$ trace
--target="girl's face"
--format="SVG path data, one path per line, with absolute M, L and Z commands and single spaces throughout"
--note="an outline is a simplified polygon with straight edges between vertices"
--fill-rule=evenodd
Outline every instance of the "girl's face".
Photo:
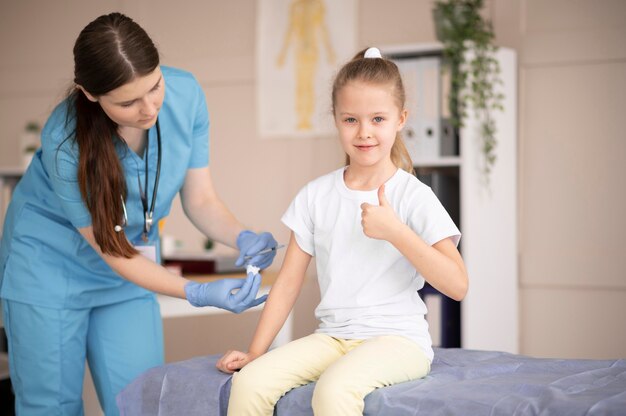
M 340 89 L 336 95 L 335 110 L 334 116 L 343 149 L 349 157 L 351 166 L 366 167 L 378 166 L 382 167 L 391 162 L 391 150 L 395 140 L 397 132 L 402 129 L 406 121 L 407 114 L 406 110 L 399 108 L 394 96 L 392 85 L 374 84 L 353 80 Z
M 161 71 L 158 66 L 153 72 L 145 76 L 135 78 L 134 80 L 115 89 L 103 95 L 96 97 L 92 96 L 83 89 L 83 91 L 90 100 L 94 102 L 98 102 L 109 118 L 121 127 L 129 127 L 143 129 L 149 129 L 156 123 L 156 119 L 163 102 L 165 91 L 165 86 Z

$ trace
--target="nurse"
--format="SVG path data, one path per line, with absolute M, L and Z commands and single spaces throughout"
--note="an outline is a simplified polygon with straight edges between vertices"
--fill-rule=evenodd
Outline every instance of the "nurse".
M 6 218 L 0 250 L 0 293 L 9 345 L 10 373 L 16 397 L 17 415 L 82 415 L 82 392 L 85 360 L 89 365 L 104 414 L 118 415 L 114 396 L 141 372 L 163 363 L 162 323 L 154 292 L 185 299 L 195 306 L 214 306 L 238 313 L 265 300 L 256 297 L 261 277 L 250 272 L 247 279 L 228 279 L 199 285 L 169 272 L 159 264 L 158 221 L 168 215 L 173 199 L 179 191 L 184 211 L 193 224 L 209 238 L 239 249 L 238 266 L 246 262 L 262 269 L 272 264 L 276 243 L 271 234 L 246 231 L 215 193 L 208 162 L 209 119 L 203 91 L 191 73 L 159 65 L 159 55 L 151 39 L 139 25 L 119 12 L 99 17 L 83 29 L 74 45 L 74 87 L 53 111 L 42 132 L 42 146 L 16 188 Z

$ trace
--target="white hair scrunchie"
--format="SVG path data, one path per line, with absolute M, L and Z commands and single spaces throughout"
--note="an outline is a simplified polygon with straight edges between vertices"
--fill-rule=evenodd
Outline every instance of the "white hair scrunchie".
M 364 54 L 364 58 L 382 58 L 382 56 L 379 49 L 375 47 L 370 47 L 372 48 L 367 49 Z

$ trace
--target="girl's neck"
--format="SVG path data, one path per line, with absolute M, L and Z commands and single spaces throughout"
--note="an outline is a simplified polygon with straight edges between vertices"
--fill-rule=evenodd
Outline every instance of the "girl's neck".
M 398 168 L 390 161 L 383 166 L 365 166 L 349 165 L 344 171 L 344 180 L 345 184 L 349 189 L 363 191 L 367 191 L 376 190 L 388 180 L 396 173 Z

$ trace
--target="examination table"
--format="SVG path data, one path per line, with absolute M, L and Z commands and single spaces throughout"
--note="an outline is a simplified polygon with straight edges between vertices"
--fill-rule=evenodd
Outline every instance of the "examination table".
M 589 415 L 626 415 L 626 359 L 606 360 L 540 359 L 500 352 L 436 348 L 431 372 L 426 378 L 375 390 L 366 397 L 364 415 L 402 416 L 414 415 L 491 415 L 543 415 Z M 219 355 L 212 355 L 169 364 L 149 370 L 130 383 L 116 398 L 122 415 L 127 416 L 143 415 L 158 416 L 226 415 L 230 386 L 230 376 L 220 372 L 214 367 Z M 314 385 L 298 387 L 288 393 L 277 403 L 275 416 L 296 416 L 313 415 L 310 404 Z

